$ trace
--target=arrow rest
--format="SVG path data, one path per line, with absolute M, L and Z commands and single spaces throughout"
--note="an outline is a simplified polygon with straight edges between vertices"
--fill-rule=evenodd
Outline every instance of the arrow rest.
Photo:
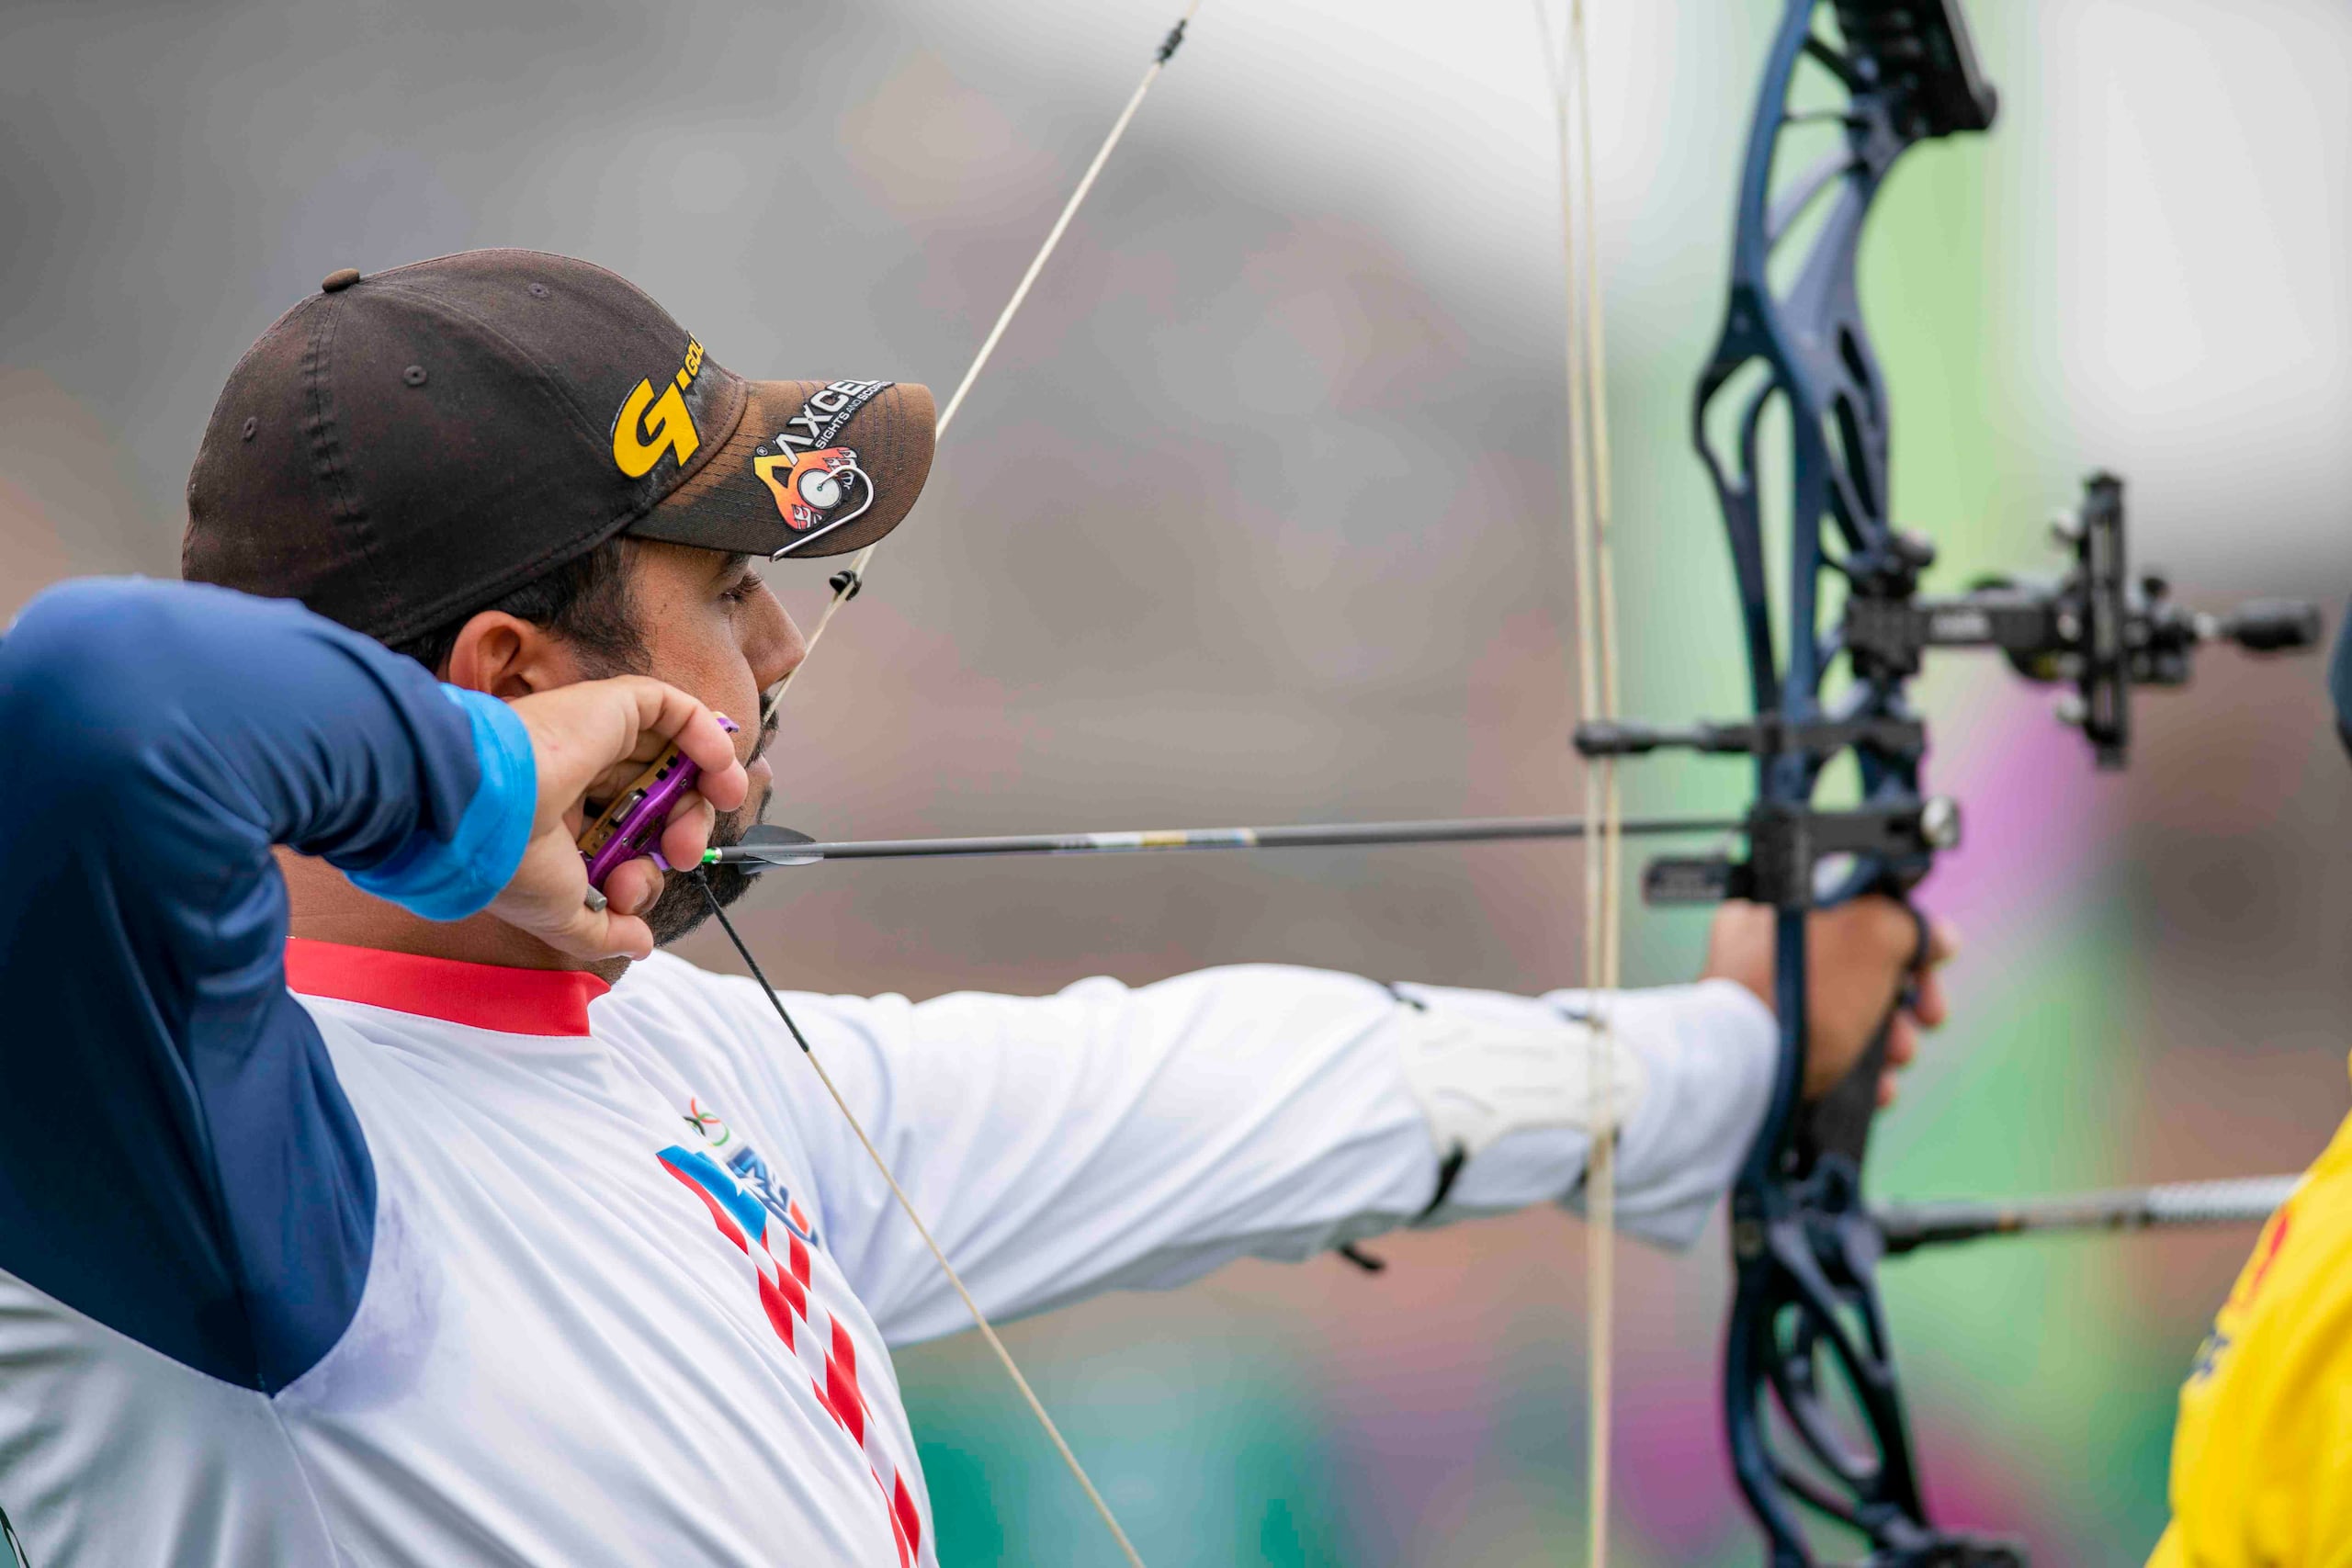
M 1922 877 L 1934 853 L 1958 845 L 1961 829 L 1958 804 L 1945 796 L 1922 801 L 1902 797 L 1845 811 L 1764 804 L 1751 813 L 1743 829 L 1749 840 L 1748 857 L 1657 857 L 1645 870 L 1644 900 L 1661 905 L 1741 899 L 1791 910 L 1815 908 L 1853 896 L 1857 865 L 1872 865 L 1871 885 L 1897 892 Z

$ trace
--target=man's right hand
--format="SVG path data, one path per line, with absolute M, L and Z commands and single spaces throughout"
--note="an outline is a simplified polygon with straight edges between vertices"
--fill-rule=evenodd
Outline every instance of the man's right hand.
M 664 829 L 661 853 L 674 867 L 694 867 L 706 849 L 717 810 L 735 810 L 748 795 L 749 782 L 731 737 L 707 707 L 677 689 L 650 678 L 634 676 L 572 683 L 517 699 L 509 705 L 531 735 L 538 794 L 531 836 L 515 875 L 490 907 L 491 912 L 576 959 L 647 958 L 654 948 L 652 931 L 639 916 L 658 899 L 663 873 L 649 857 L 628 861 L 606 877 L 604 910 L 589 908 L 586 870 L 575 840 L 584 826 L 584 801 L 616 794 L 673 741 L 702 770 L 697 787 L 682 797 Z

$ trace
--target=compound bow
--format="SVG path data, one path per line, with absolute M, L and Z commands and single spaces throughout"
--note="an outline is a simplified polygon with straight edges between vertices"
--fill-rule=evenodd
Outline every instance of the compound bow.
M 2073 684 L 2061 715 L 2083 729 L 2103 768 L 2126 760 L 2133 685 L 2183 683 L 2196 646 L 2219 637 L 2257 652 L 2312 645 L 2318 617 L 2309 605 L 2266 603 L 2217 620 L 2170 604 L 2162 579 L 2130 577 L 2120 481 L 2098 474 L 2061 536 L 2074 559 L 2054 585 L 1990 584 L 1953 597 L 1917 592 L 1934 547 L 1890 521 L 1886 391 L 1861 321 L 1855 276 L 1867 213 L 1897 158 L 1921 141 L 1990 129 L 1998 96 L 1979 72 L 1958 0 L 1788 0 L 1758 93 L 1739 191 L 1727 316 L 1693 400 L 1694 438 L 1720 498 L 1742 610 L 1754 718 L 1673 730 L 1601 722 L 1579 726 L 1576 745 L 1589 759 L 1675 748 L 1752 757 L 1757 771 L 1746 858 L 1668 858 L 1647 867 L 1643 890 L 1653 902 L 1750 897 L 1776 909 L 1780 1061 L 1768 1115 L 1737 1178 L 1731 1204 L 1736 1279 L 1723 1371 L 1726 1438 L 1739 1485 L 1766 1538 L 1773 1568 L 1810 1568 L 1820 1561 L 1799 1506 L 1845 1525 L 1869 1542 L 1868 1568 L 2022 1568 L 2019 1547 L 1937 1528 L 1925 1508 L 1875 1276 L 1886 1236 L 1861 1200 L 1860 1171 L 1888 1041 L 1883 1030 L 1853 1074 L 1818 1102 L 1801 1104 L 1806 1039 L 1806 911 L 1870 891 L 1903 897 L 1959 837 L 1958 809 L 1921 793 L 1925 727 L 1905 694 L 1928 647 L 1997 648 L 2028 679 Z M 1777 616 L 1767 568 L 1766 498 L 1758 466 L 1766 417 L 1777 402 L 1790 435 L 1784 602 Z M 1834 150 L 1786 181 L 1776 179 L 1784 137 L 1819 123 L 1836 128 Z M 1826 770 L 1849 756 L 1860 780 L 1859 803 L 1840 809 L 1814 804 Z M 1796 110 L 1791 97 L 1809 65 L 1843 102 L 1827 112 Z M 1728 452 L 1710 426 L 1720 399 L 1732 414 Z M 1845 584 L 1834 612 L 1821 592 L 1832 574 Z M 1842 655 L 1847 682 L 1827 684 Z
M 2026 679 L 2072 684 L 2061 715 L 2084 731 L 2102 768 L 2125 761 L 2132 686 L 2183 684 L 2198 645 L 2223 639 L 2257 653 L 2313 645 L 2319 619 L 2310 605 L 2266 602 L 2218 619 L 2175 607 L 2161 579 L 2129 575 L 2120 481 L 2098 474 L 2061 536 L 2072 563 L 2049 585 L 1995 581 L 1951 597 L 1918 592 L 1934 547 L 1891 523 L 1886 395 L 1860 315 L 1855 273 L 1865 217 L 1897 159 L 1918 141 L 1991 128 L 1998 96 L 1979 72 L 1958 0 L 1786 0 L 1755 109 L 1741 180 L 1726 321 L 1694 398 L 1693 433 L 1722 506 L 1742 611 L 1754 716 L 1665 729 L 1618 721 L 1607 654 L 1606 453 L 1592 242 L 1569 229 L 1572 505 L 1602 553 L 1580 559 L 1581 624 L 1601 619 L 1602 659 L 1586 661 L 1586 714 L 1575 744 L 1605 781 L 1615 759 L 1675 749 L 1752 758 L 1757 795 L 1740 823 L 1747 856 L 1670 857 L 1645 868 L 1644 896 L 1654 903 L 1750 898 L 1776 910 L 1779 1061 L 1768 1112 L 1732 1192 L 1735 1280 L 1724 1371 L 1725 1432 L 1737 1481 L 1778 1568 L 1815 1568 L 1820 1562 L 1800 1507 L 1847 1526 L 1869 1543 L 1865 1568 L 2023 1568 L 2020 1548 L 1937 1528 L 1925 1508 L 1874 1275 L 1888 1250 L 2049 1225 L 2165 1223 L 2204 1216 L 2215 1204 L 2159 1190 L 2031 1210 L 1964 1206 L 1874 1214 L 1863 1204 L 1860 1172 L 1888 1042 L 1883 1029 L 1852 1074 L 1821 1100 L 1804 1105 L 1807 911 L 1869 892 L 1905 896 L 1960 834 L 1957 807 L 1921 793 L 1926 728 L 1905 694 L 1928 648 L 1996 648 Z M 711 859 L 752 866 L 886 855 L 1036 852 L 1592 835 L 1611 861 L 1619 832 L 1687 830 L 1690 822 L 1619 824 L 1613 785 L 1602 784 L 1586 820 L 1424 823 L 825 845 L 777 829 Z M 1190 0 L 942 413 L 943 433 L 1199 7 Z M 1767 413 L 1780 406 L 1792 446 L 1782 602 L 1773 604 L 1760 457 Z M 1578 187 L 1568 170 L 1570 63 L 1581 100 L 1582 12 L 1575 7 L 1552 79 L 1560 119 L 1564 215 L 1590 228 L 1589 163 Z M 1131 1563 L 1140 1559 L 935 1242 L 936 1259 Z M 1808 125 L 1832 129 L 1834 150 L 1786 181 L 1778 178 L 1783 138 Z M 810 648 L 863 583 L 872 545 L 834 579 Z M 1824 773 L 1850 756 L 1860 785 L 1854 806 L 1815 806 Z M 1840 101 L 1828 111 L 1798 111 L 1792 96 L 1809 65 Z M 1605 1461 L 1596 1454 L 1592 1538 L 1596 1562 L 1605 1545 Z M 1592 984 L 1612 985 L 1614 944 L 1601 938 Z M 1732 415 L 1727 444 L 1709 429 L 1719 400 Z M 1833 615 L 1820 592 L 1831 573 L 1846 586 Z M 1596 1450 L 1605 1450 L 1606 1396 L 1596 1399 Z M 2259 1202 L 2235 1192 L 2218 1207 L 2237 1215 Z M 754 976 L 757 961 L 726 924 Z

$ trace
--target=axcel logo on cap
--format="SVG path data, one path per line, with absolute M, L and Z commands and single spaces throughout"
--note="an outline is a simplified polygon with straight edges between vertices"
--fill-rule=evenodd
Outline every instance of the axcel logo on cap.
M 891 383 L 867 380 L 837 380 L 815 393 L 773 438 L 754 449 L 752 470 L 766 485 L 786 525 L 806 536 L 775 552 L 779 558 L 865 514 L 876 495 L 872 479 L 859 464 L 855 449 L 832 444 L 853 415 Z

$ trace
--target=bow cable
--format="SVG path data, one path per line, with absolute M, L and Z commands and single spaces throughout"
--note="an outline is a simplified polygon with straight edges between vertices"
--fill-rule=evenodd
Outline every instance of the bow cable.
M 698 866 L 692 874 L 712 912 L 822 1085 L 885 1182 L 896 1202 L 922 1240 L 984 1338 L 1115 1541 L 1131 1568 L 1145 1568 L 1139 1554 L 985 1314 L 920 1215 L 835 1083 L 724 911 L 704 872 Z
M 992 355 L 1147 96 L 1178 48 L 1204 0 L 1192 0 L 1167 35 L 979 347 L 975 357 L 937 417 L 935 443 L 943 438 L 980 372 Z M 804 670 L 841 607 L 856 595 L 879 543 L 878 539 L 858 550 L 848 567 L 830 579 L 833 592 L 808 635 L 801 662 L 769 692 L 763 711 L 763 727 L 772 724 L 793 678 Z
M 1611 470 L 1605 402 L 1605 344 L 1601 323 L 1589 62 L 1583 0 L 1568 0 L 1565 28 L 1555 28 L 1544 0 L 1533 0 L 1555 121 L 1566 316 L 1564 355 L 1567 394 L 1568 521 L 1573 542 L 1579 705 L 1587 721 L 1612 722 L 1619 713 L 1611 520 Z M 1584 1186 L 1588 1314 L 1588 1551 L 1589 1568 L 1606 1568 L 1613 1398 L 1616 1090 L 1611 1002 L 1619 985 L 1623 857 L 1621 798 L 1614 760 L 1605 757 L 1588 761 L 1584 775 L 1587 818 L 1594 825 L 1594 849 L 1585 860 L 1583 961 L 1589 1004 L 1588 1068 L 1594 1106 Z

